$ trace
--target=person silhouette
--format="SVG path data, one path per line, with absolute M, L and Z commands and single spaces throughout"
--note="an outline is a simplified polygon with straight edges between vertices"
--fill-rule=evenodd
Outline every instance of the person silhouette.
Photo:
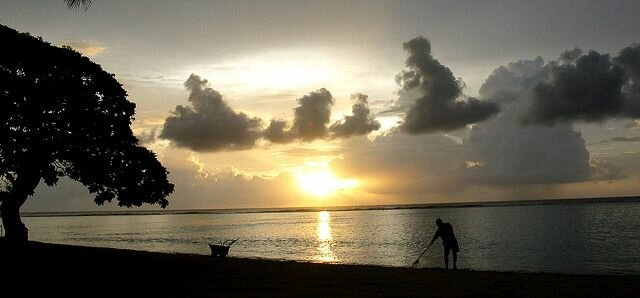
M 448 269 L 449 265 L 449 254 L 451 250 L 453 253 L 453 270 L 457 269 L 457 252 L 459 252 L 459 247 L 458 242 L 454 234 L 453 228 L 450 223 L 444 223 L 440 218 L 436 219 L 436 224 L 438 228 L 429 245 L 430 247 L 438 237 L 442 238 L 442 242 L 444 247 L 444 253 L 445 269 Z

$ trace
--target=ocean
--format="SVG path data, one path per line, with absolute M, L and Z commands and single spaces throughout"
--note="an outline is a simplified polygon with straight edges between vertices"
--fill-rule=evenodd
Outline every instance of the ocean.
M 229 250 L 229 256 L 236 257 L 348 264 L 367 264 L 408 268 L 427 245 L 436 230 L 435 219 L 440 218 L 452 224 L 460 246 L 457 265 L 460 269 L 529 272 L 548 272 L 578 274 L 640 274 L 640 199 L 597 200 L 569 200 L 482 204 L 459 204 L 443 206 L 392 206 L 316 209 L 260 209 L 98 213 L 52 213 L 27 214 L 23 219 L 30 230 L 30 239 L 43 242 L 119 248 L 176 253 L 211 254 L 208 244 L 238 238 Z M 417 267 L 444 267 L 442 243 L 439 239 L 421 258 Z

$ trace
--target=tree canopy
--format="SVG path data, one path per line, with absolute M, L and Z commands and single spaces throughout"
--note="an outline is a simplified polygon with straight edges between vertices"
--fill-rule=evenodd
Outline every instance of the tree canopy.
M 41 178 L 50 186 L 55 184 L 60 177 L 67 176 L 82 183 L 95 197 L 95 203 L 102 204 L 116 199 L 119 206 L 139 206 L 144 203 L 157 204 L 164 208 L 168 205 L 167 197 L 175 188 L 168 180 L 168 172 L 156 158 L 154 153 L 140 145 L 130 128 L 134 116 L 135 104 L 127 100 L 127 93 L 113 75 L 105 71 L 97 64 L 68 47 L 57 47 L 37 38 L 0 25 L 1 54 L 0 59 L 0 196 L 0 201 L 6 201 L 18 192 L 27 192 L 19 195 L 31 195 Z M 36 182 L 28 184 L 25 179 Z

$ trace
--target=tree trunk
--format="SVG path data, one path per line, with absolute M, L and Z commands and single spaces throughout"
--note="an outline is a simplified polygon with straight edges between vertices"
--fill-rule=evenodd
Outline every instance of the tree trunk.
M 5 240 L 10 243 L 17 244 L 26 243 L 28 240 L 28 230 L 20 218 L 20 208 L 31 194 L 32 195 L 41 178 L 40 171 L 33 167 L 33 163 L 26 163 L 18 173 L 17 178 L 10 192 L 1 193 L 0 200 L 1 198 L 0 213 L 5 231 Z
M 11 196 L 10 199 L 3 201 L 0 207 L 0 214 L 5 231 L 5 238 L 7 242 L 16 244 L 21 243 L 25 243 L 28 239 L 28 230 L 24 224 L 21 220 L 19 210 L 21 204 L 18 204 Z

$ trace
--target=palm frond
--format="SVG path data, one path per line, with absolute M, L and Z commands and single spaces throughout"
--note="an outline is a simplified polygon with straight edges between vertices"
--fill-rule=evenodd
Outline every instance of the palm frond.
M 91 0 L 65 0 L 66 3 L 68 8 L 71 9 L 77 9 L 81 7 L 86 11 L 89 7 L 91 4 Z

